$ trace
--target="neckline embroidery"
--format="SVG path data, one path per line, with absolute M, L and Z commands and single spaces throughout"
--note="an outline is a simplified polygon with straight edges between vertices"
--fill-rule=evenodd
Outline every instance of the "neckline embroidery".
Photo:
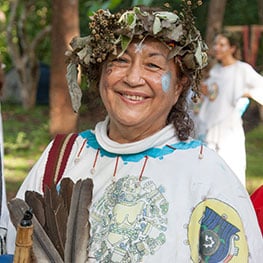
M 193 140 L 189 142 L 178 142 L 173 144 L 167 145 L 165 145 L 161 148 L 154 147 L 138 153 L 130 154 L 117 154 L 109 152 L 102 148 L 97 141 L 95 135 L 91 130 L 86 130 L 88 131 L 81 132 L 80 135 L 85 141 L 86 139 L 86 147 L 88 148 L 90 147 L 96 150 L 100 149 L 100 153 L 101 157 L 105 156 L 111 158 L 115 158 L 118 156 L 122 159 L 124 163 L 129 162 L 137 162 L 143 159 L 147 156 L 153 158 L 163 159 L 164 156 L 172 153 L 176 150 L 185 150 L 195 148 L 201 146 L 202 148 L 202 142 L 197 140 Z

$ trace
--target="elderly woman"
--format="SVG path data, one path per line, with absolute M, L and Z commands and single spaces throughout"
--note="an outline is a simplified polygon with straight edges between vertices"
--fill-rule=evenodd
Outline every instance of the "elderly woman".
M 75 182 L 91 177 L 93 184 L 93 197 L 89 208 L 90 238 L 81 243 L 85 248 L 78 247 L 78 252 L 88 252 L 84 257 L 71 262 L 243 262 L 259 262 L 262 258 L 263 244 L 255 213 L 246 190 L 221 158 L 214 152 L 191 138 L 192 123 L 187 113 L 186 101 L 189 87 L 198 93 L 197 88 L 201 70 L 206 64 L 206 47 L 201 38 L 199 31 L 195 28 L 189 7 L 185 3 L 182 13 L 178 14 L 158 9 L 138 7 L 114 15 L 106 10 L 98 10 L 90 20 L 91 35 L 86 38 L 76 38 L 72 43 L 73 50 L 69 53 L 70 59 L 68 79 L 75 110 L 79 107 L 76 71 L 77 65 L 81 65 L 82 73 L 87 75 L 91 87 L 97 87 L 108 114 L 105 120 L 98 123 L 94 130 L 86 130 L 75 136 L 70 151 L 63 149 L 63 153 L 68 154 L 64 170 L 53 178 L 59 189 L 64 178 L 69 178 Z M 43 194 L 51 175 L 46 173 L 56 142 L 56 138 L 46 149 L 25 180 L 16 197 L 24 200 L 26 191 L 33 191 Z M 12 230 L 8 244 L 12 243 Z M 82 238 L 81 234 L 76 234 L 77 238 Z

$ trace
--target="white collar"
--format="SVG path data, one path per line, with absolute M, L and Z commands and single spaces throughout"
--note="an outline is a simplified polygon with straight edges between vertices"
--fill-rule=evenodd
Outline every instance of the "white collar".
M 95 134 L 97 141 L 102 148 L 109 152 L 120 154 L 132 154 L 142 152 L 148 149 L 155 147 L 162 146 L 169 143 L 170 139 L 174 139 L 172 141 L 174 144 L 176 141 L 174 126 L 171 124 L 168 125 L 161 130 L 150 136 L 142 140 L 130 143 L 125 143 L 121 144 L 110 139 L 107 134 L 107 128 L 109 121 L 108 115 L 105 120 L 97 124 L 95 128 Z

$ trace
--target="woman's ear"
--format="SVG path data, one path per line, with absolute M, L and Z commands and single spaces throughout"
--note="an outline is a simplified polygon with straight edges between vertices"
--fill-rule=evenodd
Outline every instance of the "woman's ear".
M 185 85 L 184 80 L 183 83 L 181 78 L 176 85 L 175 92 L 174 91 L 174 96 L 175 104 L 183 91 L 184 91 Z
M 180 94 L 183 90 L 188 89 L 190 82 L 188 77 L 184 75 L 184 76 L 181 77 L 178 83 L 178 87 L 180 91 Z
M 178 96 L 182 93 L 184 85 L 183 87 L 183 85 L 180 81 L 177 85 L 175 92 L 175 95 Z

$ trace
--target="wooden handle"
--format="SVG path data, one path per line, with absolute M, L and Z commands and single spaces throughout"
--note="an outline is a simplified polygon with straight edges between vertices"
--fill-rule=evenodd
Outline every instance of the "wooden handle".
M 32 239 L 33 231 L 33 227 L 32 225 L 30 226 L 23 227 L 20 225 L 19 224 L 17 228 L 16 245 L 14 257 L 14 263 L 31 263 L 32 261 L 33 256 L 32 251 L 33 240 Z

